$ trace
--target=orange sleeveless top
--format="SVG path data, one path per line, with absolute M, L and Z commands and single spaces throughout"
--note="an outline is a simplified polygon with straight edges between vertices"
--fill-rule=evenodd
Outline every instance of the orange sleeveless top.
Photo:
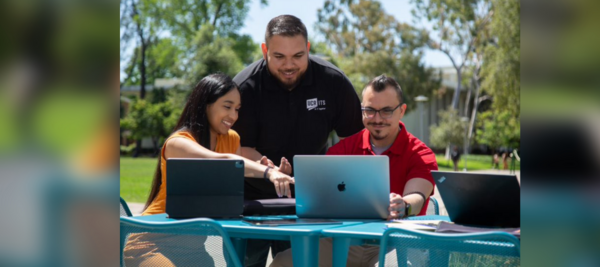
M 161 150 L 161 159 L 160 163 L 161 173 L 161 185 L 158 193 L 152 202 L 141 215 L 147 215 L 165 213 L 166 211 L 166 164 L 165 151 L 167 142 L 173 138 L 186 138 L 195 142 L 196 141 L 189 132 L 181 131 L 173 134 L 165 140 L 164 144 Z M 240 136 L 233 130 L 229 130 L 227 135 L 217 135 L 217 142 L 215 152 L 220 153 L 226 153 L 235 154 L 240 145 Z

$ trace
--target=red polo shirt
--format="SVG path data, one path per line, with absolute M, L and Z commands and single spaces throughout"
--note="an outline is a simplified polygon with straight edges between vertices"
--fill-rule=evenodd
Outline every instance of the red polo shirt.
M 400 120 L 399 125 L 401 130 L 390 148 L 381 154 L 389 156 L 390 176 L 390 188 L 392 192 L 403 195 L 407 181 L 414 178 L 423 178 L 429 181 L 435 186 L 430 170 L 438 170 L 435 154 L 421 141 L 407 131 L 403 123 Z M 371 146 L 370 137 L 370 132 L 366 129 L 363 130 L 353 135 L 342 140 L 328 150 L 327 155 L 375 155 Z M 429 201 L 427 200 L 419 215 L 425 215 Z

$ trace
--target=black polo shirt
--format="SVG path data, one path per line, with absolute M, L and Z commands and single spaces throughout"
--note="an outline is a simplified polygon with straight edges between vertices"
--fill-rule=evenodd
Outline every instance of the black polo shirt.
M 325 154 L 328 136 L 334 129 L 340 137 L 346 137 L 356 133 L 363 129 L 359 98 L 348 78 L 334 65 L 317 57 L 309 56 L 309 63 L 305 75 L 299 85 L 290 91 L 281 87 L 277 80 L 271 75 L 267 68 L 266 61 L 262 59 L 252 64 L 235 76 L 234 81 L 239 85 L 242 98 L 242 104 L 237 122 L 233 126 L 240 136 L 242 146 L 253 147 L 260 153 L 266 156 L 279 166 L 281 157 L 286 157 L 293 165 L 293 156 L 298 155 Z M 273 185 L 263 180 L 255 179 L 246 179 L 246 199 L 276 197 Z

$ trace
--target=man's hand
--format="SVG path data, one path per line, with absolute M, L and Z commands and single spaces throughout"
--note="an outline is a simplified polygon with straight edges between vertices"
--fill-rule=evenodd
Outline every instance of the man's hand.
M 289 175 L 291 175 L 292 171 L 292 169 L 291 165 L 288 160 L 284 157 L 281 158 L 280 164 L 279 166 L 275 166 L 273 162 L 265 156 L 262 156 L 262 157 L 259 162 L 260 164 L 271 167 L 280 172 Z
M 388 209 L 390 211 L 390 215 L 388 216 L 388 220 L 401 218 L 405 217 L 405 212 L 406 206 L 405 202 L 402 197 L 398 194 L 394 193 L 390 193 L 390 205 Z
M 284 157 L 282 157 L 280 163 L 279 167 L 276 167 L 278 170 L 279 171 L 285 174 L 290 175 L 291 175 L 292 171 L 292 167 L 288 160 Z
M 275 166 L 273 162 L 265 156 L 262 156 L 260 160 L 259 161 L 260 164 L 273 168 L 275 168 Z
M 279 197 L 288 196 L 286 197 L 291 198 L 292 196 L 290 188 L 290 184 L 294 184 L 295 182 L 294 178 L 291 177 L 274 169 L 270 169 L 268 173 L 268 177 L 275 187 L 276 192 Z

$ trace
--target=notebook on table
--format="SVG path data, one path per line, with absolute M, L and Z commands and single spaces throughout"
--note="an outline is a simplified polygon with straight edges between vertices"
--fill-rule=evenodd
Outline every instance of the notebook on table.
M 240 160 L 212 159 L 174 159 L 167 159 L 166 186 L 167 190 L 166 207 L 166 212 L 170 218 L 195 218 L 199 217 L 220 218 L 240 218 L 243 212 L 244 200 L 244 162 Z
M 299 218 L 342 219 L 387 219 L 388 213 L 390 188 L 389 181 L 389 158 L 385 156 L 350 156 L 298 155 L 293 158 L 294 163 L 296 204 L 296 213 Z
M 433 171 L 431 172 L 449 216 L 453 223 L 462 225 L 484 227 L 500 227 L 509 228 L 520 227 L 520 185 L 515 175 L 486 174 L 461 172 L 449 172 Z

